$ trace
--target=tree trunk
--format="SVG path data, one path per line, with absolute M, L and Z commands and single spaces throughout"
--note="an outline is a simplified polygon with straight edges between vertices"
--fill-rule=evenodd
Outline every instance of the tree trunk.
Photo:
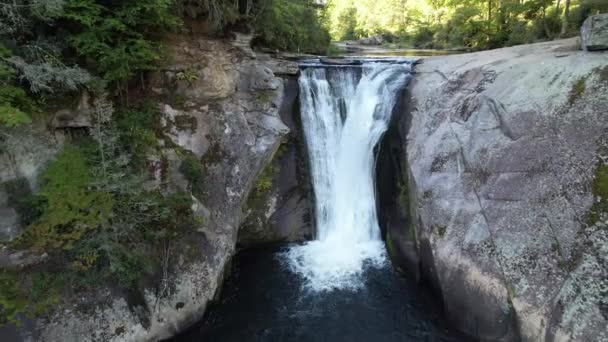
M 491 30 L 492 12 L 492 0 L 488 0 L 488 34 L 489 34 Z
M 547 24 L 546 17 L 546 7 L 543 3 L 542 11 L 542 15 L 543 27 L 546 35 L 548 39 L 552 39 L 552 36 Z
M 570 6 L 571 0 L 566 0 L 564 14 L 562 20 L 562 26 L 561 28 L 560 35 L 558 36 L 562 37 L 567 32 L 568 28 L 568 21 Z

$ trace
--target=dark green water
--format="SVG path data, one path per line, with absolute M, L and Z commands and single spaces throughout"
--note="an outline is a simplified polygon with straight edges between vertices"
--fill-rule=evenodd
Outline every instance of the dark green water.
M 399 274 L 388 264 L 382 269 L 368 269 L 364 275 L 364 287 L 359 291 L 342 290 L 320 293 L 312 293 L 302 288 L 301 279 L 286 269 L 276 254 L 279 248 L 266 248 L 242 251 L 236 256 L 231 276 L 225 282 L 219 302 L 213 305 L 204 320 L 171 341 L 179 342 L 194 341 L 224 342 L 263 341 L 308 341 L 312 342 L 335 341 L 369 342 L 398 341 L 427 342 L 438 341 L 469 341 L 445 327 L 435 303 L 414 284 Z

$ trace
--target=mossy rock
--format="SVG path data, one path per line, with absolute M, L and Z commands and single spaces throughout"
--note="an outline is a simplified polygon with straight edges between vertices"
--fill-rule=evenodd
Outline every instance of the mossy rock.
M 568 101 L 569 105 L 573 105 L 579 98 L 581 98 L 584 93 L 586 89 L 586 81 L 584 77 L 581 77 L 574 83 L 570 91 Z
M 592 184 L 594 198 L 594 202 L 588 214 L 587 223 L 591 226 L 608 215 L 608 164 L 599 161 L 596 171 L 595 177 Z

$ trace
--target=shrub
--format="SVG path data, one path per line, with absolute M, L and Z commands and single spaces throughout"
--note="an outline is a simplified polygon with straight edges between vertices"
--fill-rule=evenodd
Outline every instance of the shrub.
M 421 48 L 432 48 L 433 46 L 434 31 L 429 27 L 421 27 L 414 36 L 412 41 L 414 46 L 414 47 Z
M 324 53 L 330 42 L 330 37 L 328 32 L 321 24 L 319 14 L 313 5 L 311 0 L 264 0 L 261 11 L 257 16 L 254 24 L 256 33 L 259 34 L 257 42 L 271 48 L 282 50 L 312 53 Z
M 202 186 L 203 176 L 202 164 L 199 161 L 194 155 L 188 154 L 183 159 L 180 165 L 179 170 L 182 174 L 188 181 L 191 188 L 193 192 L 199 192 Z
M 52 163 L 42 175 L 40 196 L 47 204 L 43 213 L 26 231 L 18 240 L 18 244 L 29 246 L 41 250 L 63 249 L 68 250 L 88 232 L 107 222 L 111 213 L 113 202 L 110 194 L 88 189 L 93 177 L 85 159 L 79 150 L 68 144 L 58 156 L 57 160 Z
M 32 122 L 29 116 L 25 111 L 31 111 L 35 110 L 35 106 L 33 102 L 27 95 L 23 89 L 12 85 L 15 71 L 7 61 L 10 56 L 11 52 L 0 43 L 0 124 L 12 127 Z
M 78 54 L 93 62 L 92 66 L 104 79 L 116 83 L 121 83 L 134 76 L 136 72 L 156 69 L 156 63 L 161 59 L 162 51 L 158 41 L 160 32 L 177 27 L 178 19 L 170 13 L 172 0 L 139 0 L 119 2 L 114 2 L 99 0 L 66 0 L 60 18 L 69 22 L 70 34 L 67 41 L 76 49 Z
M 134 161 L 141 163 L 150 150 L 157 144 L 157 135 L 160 134 L 160 114 L 157 107 L 148 103 L 138 106 L 126 107 L 118 109 L 116 115 L 116 128 L 119 134 L 122 147 L 130 153 L 133 157 Z

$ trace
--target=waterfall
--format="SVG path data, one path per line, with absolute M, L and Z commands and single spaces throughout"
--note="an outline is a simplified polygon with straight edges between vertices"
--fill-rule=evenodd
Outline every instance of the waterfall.
M 315 199 L 316 239 L 305 244 L 292 247 L 284 254 L 291 270 L 303 276 L 308 287 L 316 291 L 346 288 L 356 289 L 362 286 L 361 275 L 365 267 L 380 267 L 386 263 L 386 253 L 380 234 L 376 212 L 374 174 L 375 160 L 374 149 L 388 127 L 392 111 L 400 91 L 410 78 L 410 62 L 403 60 L 361 60 L 361 66 L 323 66 L 312 63 L 303 67 L 299 78 L 301 115 L 310 164 Z

